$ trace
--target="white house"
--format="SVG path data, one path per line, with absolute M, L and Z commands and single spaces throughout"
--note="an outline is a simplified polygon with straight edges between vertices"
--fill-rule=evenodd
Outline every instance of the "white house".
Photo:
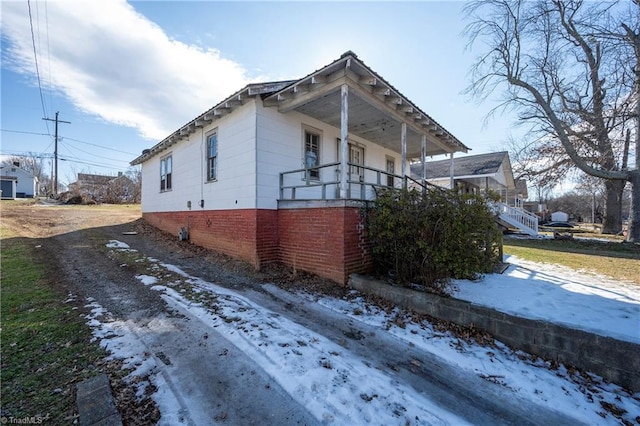
M 538 217 L 524 209 L 523 201 L 527 198 L 527 188 L 525 180 L 515 180 L 508 152 L 502 151 L 475 155 L 468 155 L 456 158 L 451 154 L 451 158 L 442 160 L 426 162 L 423 168 L 422 164 L 411 164 L 412 177 L 417 178 L 424 171 L 427 182 L 448 189 L 456 188 L 456 190 L 464 193 L 483 194 L 492 191 L 500 196 L 501 202 L 495 204 L 498 224 L 506 228 L 515 228 L 532 235 L 536 235 L 538 231 Z
M 369 246 L 360 212 L 364 200 L 373 198 L 377 187 L 406 185 L 410 175 L 410 160 L 468 150 L 466 146 L 352 53 L 348 51 L 334 62 L 300 79 L 248 85 L 189 122 L 131 162 L 142 165 L 142 208 L 144 220 L 176 236 L 182 228 L 193 243 L 247 260 L 257 267 L 269 262 L 278 262 L 344 283 L 352 272 L 365 272 L 371 265 Z
M 0 166 L 0 180 L 3 199 L 28 198 L 32 198 L 38 194 L 38 179 L 31 173 L 22 169 L 17 164 L 4 164 Z

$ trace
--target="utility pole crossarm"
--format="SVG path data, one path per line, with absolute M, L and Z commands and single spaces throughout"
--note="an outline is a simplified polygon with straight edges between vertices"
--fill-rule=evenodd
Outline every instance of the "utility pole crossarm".
M 55 121 L 55 132 L 54 137 L 55 141 L 54 156 L 54 184 L 53 189 L 54 195 L 58 195 L 58 123 L 62 123 L 71 124 L 71 122 L 67 121 L 59 120 L 58 116 L 60 112 L 55 112 L 55 119 L 43 118 L 43 120 L 50 121 Z

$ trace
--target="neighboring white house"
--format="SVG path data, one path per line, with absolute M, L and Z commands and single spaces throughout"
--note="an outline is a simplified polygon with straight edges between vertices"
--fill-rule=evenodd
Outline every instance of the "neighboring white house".
M 374 198 L 376 187 L 406 185 L 412 159 L 461 151 L 466 152 L 468 148 L 385 80 L 369 68 L 353 52 L 347 52 L 334 62 L 300 79 L 248 85 L 192 120 L 132 161 L 132 165 L 142 164 L 142 216 L 154 226 L 185 238 L 188 233 L 191 242 L 247 260 L 257 267 L 269 262 L 280 262 L 297 269 L 309 271 L 345 283 L 350 273 L 364 271 L 372 265 L 360 211 L 362 200 Z
M 528 197 L 526 181 L 514 179 L 513 172 L 508 153 L 507 151 L 496 152 L 476 155 L 470 155 L 454 158 L 452 154 L 449 159 L 428 162 L 411 165 L 411 173 L 414 179 L 418 179 L 424 175 L 427 182 L 448 189 L 454 188 L 461 193 L 485 194 L 491 191 L 500 196 L 501 202 L 495 204 L 498 223 L 505 228 L 516 228 L 531 235 L 536 235 L 538 231 L 538 216 L 526 210 L 523 201 Z
M 0 165 L 0 178 L 2 194 L 2 199 L 28 198 L 32 198 L 38 194 L 38 179 L 31 173 L 22 169 L 17 165 L 3 164 L 5 165 Z
M 435 161 L 425 162 L 426 179 L 429 183 L 449 189 L 454 188 L 466 193 L 481 193 L 491 190 L 500 194 L 506 202 L 509 192 L 513 193 L 516 187 L 508 152 L 499 152 L 464 156 Z M 421 164 L 412 164 L 411 173 L 415 180 L 421 178 L 422 168 Z

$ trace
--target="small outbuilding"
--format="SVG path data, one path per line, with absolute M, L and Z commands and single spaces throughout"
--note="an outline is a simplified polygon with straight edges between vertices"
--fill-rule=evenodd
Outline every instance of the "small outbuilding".
M 556 212 L 551 213 L 551 221 L 554 222 L 567 222 L 568 220 L 568 214 L 564 212 L 560 211 L 556 211 Z
M 28 198 L 32 198 L 38 194 L 38 180 L 32 173 L 20 168 L 17 163 L 10 165 L 0 165 L 0 179 L 3 199 Z

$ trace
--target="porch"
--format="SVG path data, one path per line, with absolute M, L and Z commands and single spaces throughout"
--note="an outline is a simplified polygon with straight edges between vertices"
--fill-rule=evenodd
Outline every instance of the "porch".
M 406 189 L 411 188 L 425 188 L 432 185 L 425 181 L 421 182 L 408 176 L 403 176 L 383 170 L 357 163 L 347 162 L 346 167 L 348 171 L 347 177 L 343 183 L 341 176 L 342 163 L 334 162 L 313 167 L 296 169 L 279 173 L 279 201 L 294 200 L 335 200 L 339 199 L 368 201 L 375 200 L 377 191 L 384 188 Z M 344 191 L 340 191 L 341 185 L 346 185 Z

